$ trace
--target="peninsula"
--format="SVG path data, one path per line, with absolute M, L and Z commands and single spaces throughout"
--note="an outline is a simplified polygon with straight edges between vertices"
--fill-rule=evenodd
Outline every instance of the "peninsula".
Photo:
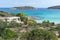
M 60 9 L 60 6 L 51 6 L 53 7 L 48 7 L 48 9 Z

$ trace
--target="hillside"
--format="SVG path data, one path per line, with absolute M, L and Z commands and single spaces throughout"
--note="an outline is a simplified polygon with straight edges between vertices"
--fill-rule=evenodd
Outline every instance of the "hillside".
M 60 6 L 51 6 L 53 7 L 48 7 L 48 9 L 60 9 Z
M 4 17 L 9 16 L 15 16 L 12 14 L 7 12 L 1 11 L 0 12 L 0 16 Z
M 30 6 L 22 6 L 20 7 L 14 7 L 10 9 L 14 10 L 18 10 L 16 9 L 21 10 L 33 10 L 37 8 Z

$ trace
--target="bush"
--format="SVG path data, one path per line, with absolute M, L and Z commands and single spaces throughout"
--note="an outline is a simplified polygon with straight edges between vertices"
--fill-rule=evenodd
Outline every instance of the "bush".
M 23 33 L 21 37 L 21 40 L 58 40 L 55 34 L 51 32 L 41 29 L 35 29 L 29 32 Z
M 29 26 L 35 26 L 36 24 L 37 23 L 33 20 L 29 20 L 28 23 Z
M 21 24 L 14 21 L 11 21 L 7 26 L 7 28 L 12 28 L 17 27 L 21 27 Z
M 18 34 L 17 33 L 12 31 L 8 29 L 5 29 L 2 34 L 2 36 L 1 34 L 2 38 L 7 39 L 17 38 L 18 36 Z

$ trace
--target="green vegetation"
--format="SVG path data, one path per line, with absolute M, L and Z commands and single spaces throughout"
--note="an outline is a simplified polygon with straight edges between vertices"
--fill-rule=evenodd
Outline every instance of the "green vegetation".
M 35 26 L 37 23 L 33 20 L 29 20 L 28 23 L 29 26 Z
M 46 21 L 43 21 L 41 24 L 42 27 L 50 27 L 56 25 L 52 22 Z
M 41 29 L 35 29 L 29 32 L 23 33 L 21 37 L 21 40 L 58 40 L 55 34 L 51 32 Z
M 18 34 L 8 29 L 7 29 L 5 30 L 4 30 L 1 36 L 3 36 L 1 37 L 7 40 L 14 38 L 18 38 Z
M 58 31 L 59 36 L 58 36 L 60 39 L 60 25 L 59 23 L 55 29 L 55 31 Z
M 8 28 L 7 24 L 8 26 L 7 22 L 5 22 L 1 20 L 0 21 L 0 37 L 2 37 L 2 40 L 4 39 L 5 40 L 11 39 L 18 36 L 18 34 L 13 31 L 12 31 L 6 28 Z M 11 26 L 13 27 L 14 26 L 10 25 Z M 15 23 L 14 27 L 15 25 L 16 25 Z M 12 24 L 12 23 L 11 22 L 11 24 Z M 18 24 L 17 23 L 17 25 L 18 25 Z
M 28 19 L 28 16 L 24 13 L 18 13 L 14 16 L 16 16 L 20 17 L 22 23 L 23 21 L 24 23 L 25 24 L 18 23 L 14 21 L 8 22 L 7 21 L 5 22 L 1 20 L 0 21 L 0 37 L 3 38 L 0 40 L 4 40 L 3 39 L 6 40 L 17 40 L 17 38 L 20 38 L 20 40 L 57 40 L 57 38 L 55 34 L 52 32 L 57 31 L 59 32 L 59 38 L 60 36 L 60 24 L 56 25 L 54 22 L 44 21 L 42 23 L 38 23 L 35 21 L 31 19 Z M 1 11 L 0 12 L 1 16 L 6 17 L 7 14 L 2 14 L 5 12 Z M 10 15 L 9 13 L 8 17 Z M 52 27 L 55 26 L 57 27 Z M 16 28 L 17 28 L 17 29 L 16 30 Z M 36 29 L 35 30 L 35 28 L 36 28 Z M 38 28 L 39 28 L 39 29 L 38 30 Z M 44 29 L 41 29 L 42 28 Z M 11 30 L 10 31 L 10 29 L 11 29 Z M 24 33 L 24 31 L 25 31 L 25 32 Z
M 27 24 L 28 18 L 26 14 L 24 13 L 19 13 L 15 15 L 18 16 L 19 16 L 22 22 L 23 20 L 24 24 Z
M 15 15 L 7 12 L 1 11 L 0 12 L 0 16 L 4 17 L 9 16 L 15 16 Z
M 21 21 L 24 21 L 24 18 L 27 17 L 26 14 L 22 13 L 19 13 L 15 15 L 18 16 L 21 18 Z
M 7 27 L 7 23 L 2 21 L 1 19 L 0 22 L 0 28 L 6 28 Z
M 3 31 L 4 31 L 7 26 L 7 23 L 2 21 L 1 19 L 0 22 L 0 37 Z
M 16 21 L 11 21 L 7 26 L 7 28 L 12 28 L 17 27 L 21 27 L 21 24 L 19 23 L 14 22 Z

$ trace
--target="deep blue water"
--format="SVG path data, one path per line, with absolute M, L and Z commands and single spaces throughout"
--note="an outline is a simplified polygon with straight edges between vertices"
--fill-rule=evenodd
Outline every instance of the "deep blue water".
M 14 10 L 7 8 L 0 8 L 0 11 L 10 12 L 11 13 L 16 14 L 20 12 L 23 12 L 29 16 L 30 16 L 34 17 L 37 22 L 41 22 L 45 20 L 48 20 L 52 22 L 59 23 L 60 23 L 60 9 L 51 9 L 41 8 L 37 10 Z

